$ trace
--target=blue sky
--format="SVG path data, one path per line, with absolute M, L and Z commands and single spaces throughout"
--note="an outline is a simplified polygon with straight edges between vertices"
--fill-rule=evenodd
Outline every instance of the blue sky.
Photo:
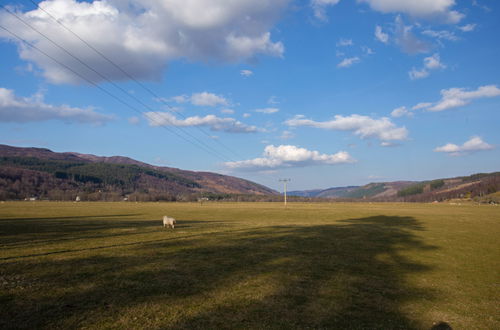
M 122 155 L 153 164 L 192 170 L 219 172 L 249 179 L 276 189 L 280 188 L 279 178 L 291 178 L 290 189 L 310 189 L 398 180 L 420 180 L 500 170 L 500 64 L 500 2 L 492 0 L 398 0 L 319 0 L 303 1 L 281 0 L 203 0 L 93 1 L 53 0 L 34 3 L 25 0 L 1 2 L 0 16 L 0 144 L 43 147 L 59 152 L 70 151 L 107 156 Z

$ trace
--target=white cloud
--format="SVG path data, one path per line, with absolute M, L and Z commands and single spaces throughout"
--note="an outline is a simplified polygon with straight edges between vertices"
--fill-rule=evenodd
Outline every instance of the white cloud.
M 432 70 L 445 69 L 446 67 L 441 61 L 438 53 L 437 53 L 423 59 L 423 68 L 419 70 L 418 70 L 414 68 L 410 71 L 409 72 L 410 79 L 414 80 L 419 79 L 425 78 L 425 77 L 429 76 L 430 72 L 428 71 Z
M 284 46 L 281 42 L 273 43 L 271 40 L 271 34 L 267 32 L 261 35 L 256 37 L 244 36 L 240 36 L 233 34 L 228 35 L 226 39 L 227 45 L 232 57 L 236 58 L 248 58 L 257 53 L 265 53 L 277 57 L 282 57 L 284 50 Z
M 358 0 L 358 2 L 364 2 L 369 4 L 372 9 L 384 13 L 404 13 L 417 18 L 421 18 L 435 20 L 445 23 L 456 24 L 465 16 L 463 14 L 451 9 L 455 4 L 455 0 Z
M 220 112 L 224 114 L 233 114 L 236 112 L 232 109 L 222 109 Z
M 383 141 L 400 140 L 405 140 L 409 134 L 405 127 L 397 127 L 389 118 L 385 117 L 378 119 L 371 118 L 371 117 L 354 114 L 349 116 L 336 115 L 333 120 L 323 122 L 319 122 L 308 119 L 301 115 L 296 116 L 291 119 L 286 121 L 285 124 L 292 127 L 305 126 L 330 130 L 351 131 L 356 135 L 362 138 L 376 138 Z
M 177 95 L 179 96 L 175 96 L 171 98 L 171 99 L 177 103 L 184 103 L 189 102 L 190 99 L 189 96 L 185 95 Z
M 408 73 L 411 80 L 415 80 L 425 78 L 429 76 L 429 72 L 427 70 L 423 69 L 417 70 L 419 69 L 413 68 Z
M 322 21 L 327 21 L 328 19 L 326 15 L 326 7 L 336 5 L 341 0 L 311 0 L 310 4 L 313 10 L 314 16 L 318 19 Z
M 243 115 L 243 118 L 247 118 L 251 117 L 251 114 L 249 113 L 243 113 L 242 117 Z
M 279 112 L 279 110 L 280 109 L 271 107 L 269 108 L 256 109 L 255 112 L 266 114 L 271 114 Z
M 500 96 L 500 89 L 495 85 L 485 85 L 487 86 L 482 86 L 475 90 L 468 91 L 464 88 L 453 88 L 442 90 L 440 92 L 442 97 L 440 101 L 431 104 L 431 105 L 425 108 L 429 111 L 441 111 L 446 110 L 452 108 L 463 106 L 468 104 L 474 99 L 482 98 L 495 97 Z
M 233 118 L 221 118 L 214 115 L 208 115 L 203 117 L 195 116 L 183 119 L 179 119 L 169 112 L 148 112 L 144 114 L 148 121 L 150 126 L 167 126 L 184 127 L 205 126 L 209 127 L 213 131 L 221 131 L 229 133 L 253 133 L 259 130 L 254 126 L 249 126 Z
M 413 116 L 413 113 L 410 111 L 404 106 L 397 108 L 392 111 L 391 114 L 392 117 L 401 117 L 406 116 L 410 117 Z
M 120 66 L 135 79 L 160 80 L 168 62 L 181 58 L 197 61 L 235 62 L 253 58 L 259 54 L 281 57 L 284 51 L 284 44 L 272 41 L 270 31 L 290 0 L 247 0 L 231 1 L 209 0 L 150 0 L 146 1 L 134 0 L 115 0 L 86 2 L 73 0 L 47 0 L 39 3 L 40 7 L 51 13 L 54 17 Z M 128 76 L 116 68 L 55 23 L 49 16 L 39 9 L 23 12 L 17 9 L 17 14 L 34 27 L 80 58 L 98 72 L 112 80 L 129 80 Z M 92 81 L 99 82 L 103 79 L 87 69 L 70 56 L 56 48 L 47 40 L 2 10 L 0 14 L 0 23 L 4 26 Z M 32 49 L 19 44 L 19 54 L 22 59 L 35 64 L 41 69 L 45 78 L 53 83 L 83 83 L 79 77 Z M 19 43 L 6 32 L 1 30 L 0 37 Z
M 225 166 L 231 169 L 258 170 L 262 170 L 293 167 L 299 167 L 317 165 L 331 165 L 356 162 L 347 152 L 341 151 L 334 154 L 321 154 L 317 151 L 312 151 L 292 145 L 279 145 L 281 146 L 267 145 L 264 150 L 263 157 L 247 160 L 231 162 L 226 162 Z
M 469 32 L 474 31 L 477 25 L 478 24 L 466 24 L 466 25 L 458 27 L 462 32 Z
M 380 143 L 380 146 L 385 147 L 396 147 L 400 146 L 400 144 L 392 142 L 390 142 L 384 141 Z
M 485 142 L 478 136 L 473 136 L 461 146 L 455 144 L 449 143 L 443 146 L 434 149 L 435 152 L 443 152 L 453 156 L 459 156 L 474 152 L 494 149 L 495 147 Z
M 451 41 L 456 41 L 460 39 L 452 32 L 446 30 L 436 31 L 428 29 L 423 31 L 422 34 L 438 39 L 443 39 Z
M 424 109 L 429 107 L 433 104 L 429 102 L 422 102 L 412 107 L 412 110 L 415 110 Z
M 442 63 L 441 64 L 440 55 L 437 53 L 436 53 L 431 56 L 424 58 L 424 67 L 430 70 L 443 69 L 447 67 Z
M 59 120 L 68 123 L 87 123 L 100 125 L 112 120 L 111 116 L 98 113 L 91 108 L 84 109 L 72 107 L 65 105 L 56 106 L 45 103 L 43 95 L 40 93 L 28 98 L 21 97 L 17 97 L 14 91 L 0 87 L 0 122 L 16 122 L 20 123 L 46 121 L 49 120 Z
M 164 100 L 168 102 L 170 100 L 180 104 L 189 102 L 194 105 L 199 106 L 208 106 L 213 107 L 221 105 L 223 106 L 227 106 L 231 103 L 227 99 L 220 95 L 215 94 L 204 91 L 199 93 L 194 93 L 190 96 L 185 94 L 172 97 L 169 99 L 160 99 L 160 102 Z
M 339 63 L 337 65 L 338 68 L 346 68 L 352 66 L 352 65 L 357 63 L 360 62 L 360 58 L 356 56 L 357 57 L 346 58 L 344 59 Z
M 388 34 L 383 32 L 381 27 L 377 25 L 375 28 L 375 35 L 376 39 L 383 43 L 387 44 L 389 40 L 389 36 Z
M 211 93 L 206 92 L 202 92 L 200 93 L 196 93 L 192 94 L 190 100 L 193 105 L 202 106 L 209 106 L 213 107 L 219 105 L 227 105 L 230 103 L 224 97 Z
M 352 39 L 340 39 L 336 44 L 337 47 L 341 47 L 352 46 L 353 44 L 353 43 Z
M 395 36 L 396 42 L 399 46 L 403 52 L 410 54 L 426 53 L 430 51 L 430 46 L 424 41 L 416 37 L 412 32 L 413 26 L 406 26 L 402 18 L 398 15 L 395 20 Z
M 245 77 L 249 77 L 253 75 L 253 71 L 245 69 L 240 71 L 240 75 L 244 76 Z

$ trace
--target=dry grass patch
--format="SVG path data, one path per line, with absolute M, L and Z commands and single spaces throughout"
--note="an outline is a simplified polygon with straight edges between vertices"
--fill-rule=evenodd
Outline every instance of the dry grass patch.
M 0 328 L 282 328 L 429 329 L 434 322 L 446 321 L 457 329 L 492 329 L 500 327 L 498 312 L 499 244 L 500 220 L 498 210 L 495 206 L 415 204 L 293 204 L 286 209 L 275 203 L 207 203 L 203 205 L 174 203 L 84 203 L 14 202 L 0 204 Z M 179 220 L 175 230 L 162 228 L 161 217 L 166 214 Z

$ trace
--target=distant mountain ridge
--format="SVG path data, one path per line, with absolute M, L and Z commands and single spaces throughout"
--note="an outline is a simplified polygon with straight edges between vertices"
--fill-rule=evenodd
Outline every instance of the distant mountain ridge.
M 21 148 L 4 145 L 0 145 L 0 199 L 21 199 L 33 196 L 38 198 L 57 199 L 73 199 L 77 196 L 86 196 L 90 199 L 100 199 L 104 194 L 114 200 L 126 198 L 130 195 L 144 199 L 176 200 L 181 197 L 203 196 L 208 194 L 277 195 L 276 191 L 262 185 L 246 180 L 235 177 L 209 172 L 188 171 L 175 168 L 155 166 L 126 157 L 120 156 L 105 157 L 71 152 L 58 153 L 44 148 Z
M 207 172 L 188 171 L 176 168 L 155 166 L 126 157 L 116 156 L 107 157 L 71 152 L 57 153 L 45 148 L 23 148 L 0 145 L 0 200 L 30 198 L 56 200 L 75 200 L 76 196 L 83 200 L 135 200 L 139 201 L 176 200 L 196 200 L 201 197 L 212 199 L 225 199 L 240 200 L 236 196 L 265 196 L 266 200 L 279 200 L 279 193 L 262 185 L 236 177 Z M 371 183 L 363 186 L 352 186 L 287 192 L 294 200 L 330 199 L 343 200 L 394 201 L 421 202 L 439 201 L 456 198 L 480 197 L 500 191 L 500 172 L 481 173 L 468 176 L 422 181 L 403 181 Z M 257 200 L 253 197 L 246 200 Z
M 334 187 L 334 188 L 310 190 L 298 191 L 290 191 L 288 194 L 292 196 L 349 200 L 392 201 L 426 202 L 433 201 L 439 201 L 454 198 L 473 197 L 482 196 L 500 191 L 500 172 L 495 172 L 491 173 L 481 173 L 468 176 L 422 181 L 401 181 L 372 183 L 362 186 Z

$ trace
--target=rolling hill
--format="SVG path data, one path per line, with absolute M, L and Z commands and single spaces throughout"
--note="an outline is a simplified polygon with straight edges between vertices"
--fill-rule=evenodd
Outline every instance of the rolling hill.
M 122 200 L 126 198 L 141 200 L 175 200 L 196 199 L 203 196 L 214 197 L 230 194 L 253 195 L 276 195 L 276 191 L 250 181 L 230 176 L 207 172 L 188 171 L 175 168 L 155 166 L 122 156 L 104 157 L 70 152 L 58 153 L 44 148 L 22 148 L 0 145 L 0 199 L 15 199 L 36 198 L 60 200 L 73 200 L 78 196 L 83 200 Z
M 22 148 L 0 145 L 0 200 L 13 200 L 30 198 L 56 200 L 75 200 L 77 196 L 82 200 L 110 200 L 155 201 L 196 200 L 201 197 L 212 199 L 228 199 L 244 195 L 251 200 L 266 198 L 270 200 L 279 200 L 278 192 L 256 183 L 235 177 L 208 172 L 188 171 L 176 168 L 155 166 L 122 156 L 105 157 L 71 152 L 59 153 L 43 148 Z M 500 172 L 476 174 L 469 176 L 439 179 L 418 182 L 410 181 L 381 182 L 364 185 L 288 192 L 293 200 L 312 200 L 317 199 L 387 201 L 423 202 L 440 201 L 455 198 L 467 198 L 480 197 L 500 191 Z
M 372 183 L 362 186 L 337 187 L 320 190 L 294 191 L 288 192 L 292 196 L 299 196 L 317 198 L 323 198 L 347 200 L 393 201 L 423 202 L 440 201 L 455 198 L 466 198 L 483 196 L 500 191 L 500 172 L 492 173 L 481 173 L 468 176 L 432 180 L 419 182 L 411 181 L 401 181 Z

